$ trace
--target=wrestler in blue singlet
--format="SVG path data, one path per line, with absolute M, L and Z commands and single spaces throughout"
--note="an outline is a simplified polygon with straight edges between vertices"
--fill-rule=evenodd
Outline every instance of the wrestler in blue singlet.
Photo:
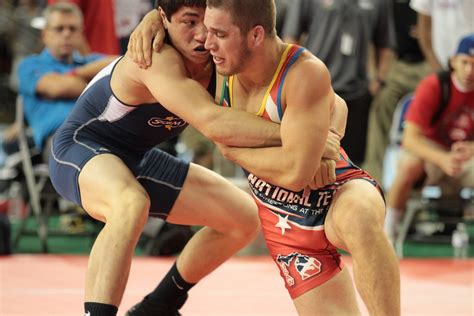
M 107 153 L 113 154 L 121 159 L 128 167 L 145 189 L 150 197 L 151 202 L 150 215 L 159 217 L 166 218 L 176 199 L 187 175 L 189 164 L 153 147 L 176 136 L 186 128 L 187 123 L 169 111 L 162 105 L 158 103 L 131 106 L 120 101 L 113 93 L 110 83 L 115 64 L 121 59 L 117 59 L 98 74 L 86 88 L 78 100 L 71 114 L 54 135 L 51 157 L 49 162 L 51 179 L 56 190 L 64 197 L 77 204 L 82 206 L 78 182 L 79 173 L 86 163 L 94 156 Z M 213 96 L 215 91 L 215 73 L 209 84 L 208 90 Z

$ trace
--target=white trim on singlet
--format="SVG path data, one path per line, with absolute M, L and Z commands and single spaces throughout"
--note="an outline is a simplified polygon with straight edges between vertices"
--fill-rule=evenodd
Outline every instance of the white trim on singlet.
M 271 120 L 272 121 L 277 123 L 281 123 L 281 120 L 278 113 L 277 106 L 271 96 L 272 95 L 268 95 L 266 102 L 265 109 Z
M 315 227 L 309 226 L 304 226 L 292 221 L 289 220 L 287 221 L 294 225 L 300 228 L 301 229 L 309 231 L 323 231 L 324 229 L 324 225 L 314 226 Z
M 79 127 L 74 131 L 73 137 L 73 141 L 77 144 L 85 147 L 90 150 L 95 154 L 99 154 L 99 152 L 97 150 L 86 144 L 77 140 L 77 135 L 81 129 L 82 129 L 93 122 L 99 120 L 96 118 L 92 118 L 87 122 Z
M 111 74 L 113 69 L 115 66 L 115 64 L 123 57 L 118 57 L 108 65 L 101 70 L 88 84 L 81 94 L 81 95 L 86 91 L 95 83 L 99 80 Z
M 112 94 L 108 101 L 108 103 L 105 109 L 102 113 L 98 118 L 99 121 L 105 121 L 112 122 L 117 121 L 124 117 L 128 114 L 138 108 L 127 105 L 125 105 L 121 102 L 113 95 Z
M 160 215 L 164 217 L 170 216 L 169 215 L 169 213 L 155 212 L 149 211 L 149 215 Z
M 256 195 L 252 193 L 252 195 L 256 198 L 258 202 L 266 207 L 268 212 L 270 212 L 276 216 L 278 216 L 278 213 L 283 214 L 294 215 L 297 217 L 299 216 L 281 209 L 272 205 L 266 203 L 260 200 Z M 304 226 L 290 220 L 287 221 L 300 228 L 305 230 L 316 231 L 320 231 L 324 230 L 324 225 L 314 226 L 315 227 L 309 226 Z
M 287 222 L 291 223 L 291 224 L 300 228 L 301 229 L 309 231 L 320 231 L 324 230 L 324 225 L 314 226 L 304 226 L 288 219 Z M 267 209 L 267 211 L 278 217 L 280 215 L 274 211 Z M 285 211 L 284 213 L 286 213 Z
M 53 146 L 51 146 L 51 153 L 54 160 L 58 163 L 64 165 L 70 166 L 74 168 L 78 171 L 79 171 L 80 173 L 81 169 L 78 165 L 76 165 L 70 162 L 59 160 L 55 155 L 53 150 Z
M 117 99 L 112 94 L 108 101 L 107 105 L 104 110 L 97 118 L 93 118 L 76 129 L 74 133 L 73 138 L 74 142 L 87 148 L 96 154 L 100 154 L 97 150 L 78 140 L 77 137 L 80 130 L 87 126 L 95 121 L 106 121 L 111 122 L 119 120 L 125 116 L 132 111 L 137 108 L 124 105 Z
M 137 176 L 136 179 L 142 179 L 149 180 L 156 183 L 164 185 L 176 190 L 181 190 L 182 188 L 183 187 L 178 187 L 166 182 L 161 181 L 147 176 Z

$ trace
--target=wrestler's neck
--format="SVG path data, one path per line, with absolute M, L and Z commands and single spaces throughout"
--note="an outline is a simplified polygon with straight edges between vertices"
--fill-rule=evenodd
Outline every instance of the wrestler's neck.
M 185 66 L 187 74 L 188 77 L 197 81 L 205 80 L 207 78 L 208 80 L 211 76 L 213 71 L 213 64 L 211 58 L 207 61 L 202 63 L 194 63 L 190 61 L 185 61 Z
M 250 59 L 247 63 L 245 69 L 238 73 L 236 76 L 242 88 L 249 92 L 253 90 L 259 90 L 266 87 L 270 84 L 277 69 L 282 55 L 287 46 L 280 38 L 275 37 L 273 38 L 269 38 L 265 40 L 261 47 L 258 48 L 253 51 Z

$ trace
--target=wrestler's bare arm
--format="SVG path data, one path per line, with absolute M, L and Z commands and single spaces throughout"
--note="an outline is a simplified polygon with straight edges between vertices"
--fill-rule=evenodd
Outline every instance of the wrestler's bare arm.
M 141 22 L 139 23 L 130 36 L 129 42 L 127 48 L 129 53 L 126 55 L 141 67 L 145 69 L 151 66 L 152 53 L 152 49 L 157 52 L 161 49 L 165 35 L 165 31 L 163 26 L 163 22 L 157 9 L 153 9 L 145 15 Z
M 280 145 L 279 125 L 265 120 L 247 112 L 234 109 L 217 106 L 211 96 L 197 81 L 187 78 L 181 56 L 171 47 L 165 46 L 160 53 L 154 53 L 151 67 L 147 70 L 136 68 L 139 73 L 138 77 L 148 89 L 155 99 L 172 112 L 185 120 L 211 140 L 231 146 L 244 147 L 254 147 Z
M 333 106 L 331 107 L 330 126 L 328 136 L 326 141 L 325 148 L 323 154 L 323 158 L 330 159 L 336 161 L 340 160 L 340 142 L 344 135 L 346 126 L 347 120 L 348 111 L 346 102 L 340 97 L 336 94 Z
M 347 104 L 339 95 L 335 94 L 334 106 L 331 111 L 330 128 L 330 132 L 336 133 L 339 137 L 341 139 L 344 137 L 346 128 L 348 112 Z
M 223 152 L 226 157 L 258 176 L 274 184 L 296 191 L 300 190 L 310 183 L 319 167 L 329 129 L 330 115 L 330 108 L 334 98 L 334 93 L 332 89 L 328 70 L 320 61 L 312 59 L 304 61 L 294 67 L 287 77 L 286 108 L 281 124 L 281 130 L 282 146 L 267 148 L 226 148 Z M 308 89 L 301 86 L 300 82 L 318 82 L 318 89 Z

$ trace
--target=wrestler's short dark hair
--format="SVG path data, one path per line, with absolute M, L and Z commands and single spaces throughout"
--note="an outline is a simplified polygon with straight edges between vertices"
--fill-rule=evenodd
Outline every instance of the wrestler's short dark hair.
M 258 25 L 262 26 L 268 36 L 275 36 L 276 32 L 275 28 L 276 20 L 276 10 L 274 0 L 207 0 L 207 6 L 210 8 L 216 8 L 229 11 L 231 15 L 232 21 L 240 30 L 242 34 L 246 34 L 254 27 Z
M 200 7 L 205 8 L 206 6 L 206 1 L 204 0 L 156 0 L 155 3 L 155 8 L 161 7 L 165 14 L 168 19 L 169 20 L 170 20 L 172 15 L 176 12 L 182 7 L 184 6 L 195 7 Z

